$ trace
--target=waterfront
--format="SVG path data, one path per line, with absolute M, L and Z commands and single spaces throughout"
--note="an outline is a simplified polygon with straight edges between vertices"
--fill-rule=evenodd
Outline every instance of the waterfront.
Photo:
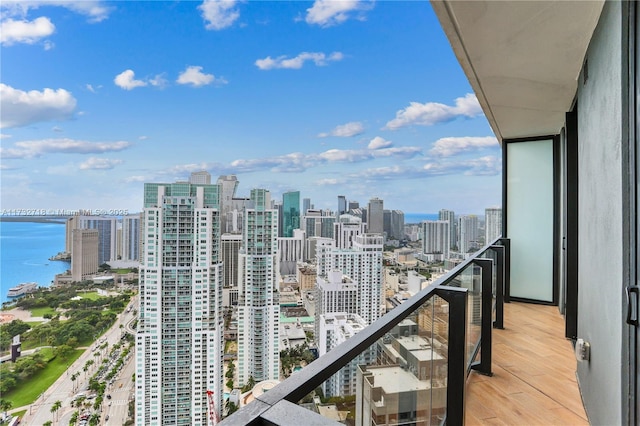
M 14 222 L 0 221 L 0 303 L 8 300 L 7 293 L 10 288 L 22 282 L 36 282 L 41 286 L 49 287 L 56 274 L 64 272 L 70 268 L 70 263 L 63 261 L 49 261 L 50 257 L 65 249 L 65 223 L 49 222 Z

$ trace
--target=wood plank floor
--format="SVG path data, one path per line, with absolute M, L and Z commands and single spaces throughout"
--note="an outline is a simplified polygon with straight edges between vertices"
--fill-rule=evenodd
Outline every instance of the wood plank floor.
M 468 380 L 465 418 L 467 425 L 589 425 L 579 392 L 575 374 L 576 364 L 572 343 L 564 337 L 564 319 L 559 313 L 557 307 L 512 302 L 505 305 L 505 330 L 493 330 L 493 377 L 488 377 L 472 372 Z

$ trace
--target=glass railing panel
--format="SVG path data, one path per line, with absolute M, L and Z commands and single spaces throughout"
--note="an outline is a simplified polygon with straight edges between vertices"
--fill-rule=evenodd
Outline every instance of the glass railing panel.
M 410 314 L 375 343 L 363 351 L 354 359 L 304 399 L 301 404 L 319 414 L 350 424 L 389 424 L 437 425 L 442 423 L 446 412 L 449 320 L 449 305 L 444 299 L 434 296 L 414 310 Z M 331 331 L 322 326 L 321 333 L 326 333 L 324 341 L 336 340 L 336 336 L 358 325 L 358 316 L 344 314 L 330 315 Z

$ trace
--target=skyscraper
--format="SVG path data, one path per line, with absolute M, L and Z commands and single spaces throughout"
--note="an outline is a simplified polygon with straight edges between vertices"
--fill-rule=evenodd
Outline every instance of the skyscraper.
M 98 230 L 98 259 L 99 265 L 117 259 L 117 221 L 116 217 L 97 216 L 77 216 L 70 218 L 67 222 L 67 238 L 72 237 L 72 233 L 74 229 L 94 229 Z M 73 252 L 71 251 L 72 257 Z
M 334 223 L 334 238 L 336 247 L 342 249 L 347 249 L 352 248 L 354 239 L 356 235 L 364 234 L 366 230 L 366 225 L 362 222 L 360 218 L 351 215 L 345 214 L 339 217 L 337 222 Z
M 339 195 L 338 198 L 338 206 L 337 215 L 338 217 L 343 214 L 347 213 L 347 201 L 345 196 L 343 195 Z
M 293 191 L 291 192 L 285 192 L 283 195 L 282 212 L 283 210 L 283 228 L 281 234 L 282 237 L 293 237 L 293 231 L 300 228 L 300 191 Z
M 459 240 L 459 249 L 460 253 L 467 253 L 479 248 L 478 245 L 478 219 L 476 215 L 461 215 L 458 220 Z
M 246 384 L 251 376 L 257 382 L 264 380 L 279 379 L 280 362 L 279 357 L 279 300 L 277 291 L 278 281 L 278 256 L 277 252 L 278 220 L 277 210 L 270 209 L 270 193 L 264 189 L 253 189 L 250 196 L 253 207 L 245 210 L 242 245 L 239 255 L 239 270 L 240 274 L 239 287 L 238 320 L 238 376 L 240 384 Z
M 197 172 L 192 172 L 189 179 L 189 183 L 194 184 L 211 184 L 211 176 L 208 172 L 204 171 L 199 171 Z
M 485 208 L 485 244 L 489 244 L 493 240 L 502 234 L 502 209 L 498 207 Z
M 423 253 L 426 254 L 440 254 L 442 258 L 437 260 L 445 260 L 449 258 L 450 242 L 449 221 L 423 221 L 421 224 L 422 235 Z
M 312 208 L 311 201 L 311 199 L 309 198 L 303 198 L 302 205 L 302 216 L 306 215 L 307 211 L 308 210 Z
M 324 241 L 316 247 L 317 267 L 317 276 L 326 280 L 332 271 L 340 271 L 345 275 L 358 284 L 358 313 L 366 323 L 370 324 L 381 316 L 383 300 L 382 293 L 382 274 L 383 236 L 376 234 L 361 234 L 354 237 L 351 249 L 341 249 L 336 247 L 334 241 L 330 240 Z
M 91 229 L 76 229 L 72 231 L 72 251 L 74 254 L 71 261 L 71 272 L 73 281 L 81 281 L 98 272 L 98 259 L 99 231 Z
M 122 218 L 122 260 L 129 261 L 139 261 L 140 234 L 141 216 L 139 213 L 134 215 L 127 215 Z
M 438 220 L 443 221 L 449 221 L 450 243 L 450 248 L 456 247 L 458 246 L 457 233 L 457 228 L 455 218 L 455 213 L 451 210 L 443 209 L 439 211 L 439 216 Z
M 136 340 L 136 371 L 135 416 L 137 425 L 171 424 L 176 425 L 208 425 L 208 390 L 214 392 L 215 406 L 219 413 L 222 408 L 223 362 L 222 262 L 220 254 L 219 186 L 215 185 L 180 183 L 147 183 L 144 187 L 143 234 L 143 252 L 140 270 L 139 293 L 140 304 Z
M 384 213 L 383 200 L 376 198 L 372 198 L 369 202 L 367 212 L 368 233 L 374 233 L 383 234 L 384 230 Z

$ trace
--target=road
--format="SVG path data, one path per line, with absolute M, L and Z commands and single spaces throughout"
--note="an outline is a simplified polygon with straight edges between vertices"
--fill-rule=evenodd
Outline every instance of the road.
M 95 352 L 91 350 L 98 344 L 94 343 L 91 349 L 87 350 L 68 368 L 66 372 L 33 403 L 28 408 L 27 412 L 22 420 L 22 424 L 35 425 L 41 425 L 50 420 L 54 421 L 53 425 L 62 424 L 68 424 L 70 416 L 76 409 L 70 405 L 76 393 L 87 386 L 89 378 L 94 374 L 102 360 L 102 356 L 95 356 Z M 118 386 L 118 394 L 112 393 L 112 406 L 108 407 L 109 400 L 105 399 L 103 406 L 107 408 L 112 408 L 115 414 L 120 405 L 124 406 L 124 415 L 127 415 L 127 401 L 122 405 L 121 400 L 128 400 L 128 392 L 125 397 L 124 393 L 132 389 L 133 385 L 131 378 L 134 368 L 133 364 L 134 354 L 132 350 L 119 376 L 119 380 L 114 382 L 114 386 Z M 124 327 L 134 319 L 133 311 L 137 308 L 137 295 L 127 305 L 132 307 L 131 311 L 121 313 L 112 327 L 100 337 L 108 342 L 109 346 L 103 353 L 105 356 L 113 345 L 120 342 L 121 337 L 125 333 Z M 51 412 L 51 408 L 56 401 L 62 401 L 62 407 L 55 416 Z M 86 362 L 91 359 L 95 361 L 85 375 L 83 368 Z M 75 387 L 70 377 L 75 372 L 81 373 Z M 118 423 L 112 421 L 110 416 L 109 423 L 121 425 L 127 418 Z M 122 388 L 119 388 L 119 383 L 123 383 Z M 106 414 L 103 408 L 103 419 Z M 127 376 L 126 371 L 130 371 Z M 105 393 L 109 393 L 108 389 Z

